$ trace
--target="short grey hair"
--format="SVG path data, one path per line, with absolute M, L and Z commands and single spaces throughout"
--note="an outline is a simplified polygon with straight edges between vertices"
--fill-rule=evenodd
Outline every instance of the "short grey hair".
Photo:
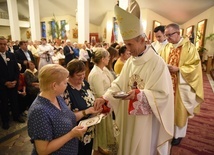
M 179 25 L 175 23 L 172 23 L 168 25 L 164 28 L 166 29 L 167 28 L 173 27 L 172 28 L 179 31 L 180 29 Z

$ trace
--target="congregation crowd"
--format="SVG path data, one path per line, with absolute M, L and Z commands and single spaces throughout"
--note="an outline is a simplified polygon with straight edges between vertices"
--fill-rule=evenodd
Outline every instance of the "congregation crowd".
M 41 41 L 19 41 L 13 42 L 2 37 L 0 38 L 1 52 L 5 53 L 6 57 L 2 57 L 8 68 L 4 68 L 5 74 L 1 76 L 1 82 L 11 81 L 15 84 L 11 87 L 5 87 L 5 94 L 0 96 L 4 98 L 3 101 L 1 97 L 1 104 L 4 104 L 1 109 L 2 128 L 6 130 L 10 128 L 10 112 L 12 112 L 13 120 L 23 124 L 25 121 L 24 117 L 26 117 L 31 105 L 37 97 L 42 92 L 41 85 L 41 80 L 39 80 L 39 73 L 42 67 L 51 64 L 56 64 L 68 69 L 72 78 L 69 78 L 67 87 L 64 93 L 63 97 L 67 105 L 71 104 L 70 109 L 75 112 L 84 110 L 84 119 L 91 117 L 94 112 L 93 105 L 94 99 L 103 93 L 110 85 L 113 80 L 119 75 L 125 61 L 130 57 L 130 53 L 127 49 L 125 45 L 121 45 L 117 43 L 114 43 L 110 45 L 106 43 L 98 43 L 93 46 L 89 43 L 86 42 L 82 44 L 73 43 L 68 39 L 64 41 L 51 43 L 50 39 L 47 43 L 46 38 L 42 38 Z M 100 85 L 93 89 L 100 89 L 92 92 L 87 79 L 93 67 L 101 69 L 106 71 L 107 77 L 103 77 L 108 84 Z M 78 149 L 84 154 L 91 154 L 94 135 L 94 129 L 89 128 L 86 135 L 90 135 L 91 137 L 86 136 L 86 140 L 83 139 L 82 144 L 81 143 L 83 149 Z M 114 150 L 115 140 L 113 140 L 113 143 L 107 144 L 107 141 L 102 143 L 102 149 L 98 143 L 95 152 L 100 153 L 98 152 L 109 153 L 108 146 Z M 100 79 L 102 84 L 102 78 L 96 76 L 91 79 L 96 81 L 94 84 L 98 83 L 95 79 L 96 77 Z M 111 131 L 112 137 L 108 133 L 105 138 L 113 138 L 113 132 Z M 107 125 L 111 125 L 111 118 L 110 116 Z M 100 133 L 106 133 L 102 131 L 103 126 L 102 125 Z M 94 93 L 95 91 L 99 92 L 99 95 Z M 47 78 L 51 81 L 52 76 Z M 111 80 L 105 79 L 106 78 L 111 78 Z M 103 58 L 107 58 L 104 62 Z M 102 137 L 100 141 L 104 141 Z M 79 87 L 77 90 L 75 86 Z M 34 124 L 35 120 L 33 120 Z
M 0 76 L 0 97 L 2 128 L 6 130 L 10 128 L 10 110 L 13 120 L 22 123 L 26 122 L 23 118 L 28 110 L 27 122 L 28 131 L 33 147 L 32 154 L 50 154 L 95 155 L 169 155 L 171 146 L 178 145 L 185 136 L 188 125 L 188 118 L 199 112 L 200 105 L 203 101 L 203 84 L 200 58 L 195 47 L 187 37 L 180 36 L 179 26 L 174 23 L 164 26 L 157 26 L 154 31 L 157 40 L 151 44 L 142 30 L 138 3 L 134 0 L 129 9 L 125 11 L 116 5 L 115 11 L 122 37 L 124 41 L 123 43 L 100 43 L 92 44 L 87 42 L 80 44 L 70 40 L 54 41 L 48 41 L 44 38 L 34 42 L 21 41 L 11 42 L 0 36 L 0 68 L 2 72 Z M 83 121 L 100 115 L 104 114 L 100 123 L 91 126 L 77 125 Z M 120 96 L 114 97 L 115 92 Z

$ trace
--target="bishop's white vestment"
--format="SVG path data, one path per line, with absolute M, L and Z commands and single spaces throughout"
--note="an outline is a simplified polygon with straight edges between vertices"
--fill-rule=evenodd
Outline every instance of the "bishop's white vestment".
M 113 82 L 111 86 L 108 90 L 103 96 L 108 102 L 110 106 L 114 109 L 116 116 L 116 122 L 120 129 L 120 135 L 116 138 L 118 138 L 119 146 L 118 155 L 157 155 L 157 153 L 164 155 L 170 154 L 170 148 L 171 146 L 170 141 L 173 137 L 174 125 L 174 99 L 172 83 L 170 74 L 167 66 L 161 57 L 154 52 L 152 48 L 148 47 L 142 56 L 136 57 L 130 57 L 126 62 L 118 78 Z M 137 102 L 142 103 L 147 102 L 151 108 L 152 113 L 146 114 L 146 115 L 135 113 L 129 114 L 128 110 L 129 104 L 129 100 L 115 99 L 112 95 L 113 92 L 119 91 L 123 91 L 127 92 L 131 90 L 134 85 L 139 91 L 137 98 Z

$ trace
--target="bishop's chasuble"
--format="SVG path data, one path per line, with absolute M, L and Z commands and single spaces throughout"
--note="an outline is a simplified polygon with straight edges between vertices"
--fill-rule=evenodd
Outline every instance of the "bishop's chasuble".
M 171 140 L 173 136 L 174 128 L 174 98 L 171 78 L 166 64 L 160 56 L 158 55 L 149 47 L 145 53 L 141 56 L 137 57 L 130 57 L 126 62 L 118 78 L 114 80 L 111 86 L 108 90 L 103 96 L 114 110 L 116 115 L 116 121 L 121 131 L 118 137 L 119 146 L 118 155 L 153 155 L 158 153 L 162 155 L 168 155 L 171 146 L 169 140 Z M 140 104 L 144 102 L 144 101 L 148 103 L 152 112 L 148 112 L 148 114 L 129 114 L 129 100 L 115 99 L 112 95 L 113 92 L 119 91 L 123 91 L 127 92 L 131 90 L 133 85 L 137 88 L 139 92 L 137 98 Z

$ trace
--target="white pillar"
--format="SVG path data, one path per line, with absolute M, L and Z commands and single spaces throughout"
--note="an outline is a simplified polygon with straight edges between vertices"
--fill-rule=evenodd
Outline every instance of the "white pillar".
M 29 6 L 30 23 L 31 31 L 31 39 L 32 41 L 36 40 L 40 40 L 41 38 L 41 30 L 40 17 L 39 4 L 38 0 L 28 0 Z
M 19 20 L 18 15 L 17 0 L 7 0 L 8 11 L 9 15 L 9 21 L 10 25 L 11 37 L 13 41 L 22 39 L 20 37 L 20 33 Z
M 126 10 L 128 6 L 129 0 L 119 0 L 119 6 L 125 10 Z M 118 43 L 123 42 L 123 39 L 120 32 L 120 28 L 118 31 Z
M 78 20 L 77 19 L 78 23 L 78 43 L 84 43 L 84 41 L 88 41 L 89 43 L 89 0 L 78 0 L 77 2 Z
M 111 38 L 113 34 L 112 35 L 113 27 L 113 20 L 112 15 L 109 11 L 106 16 L 107 16 L 107 20 L 106 27 L 107 28 L 106 31 L 107 31 L 106 34 L 106 42 L 111 44 Z

